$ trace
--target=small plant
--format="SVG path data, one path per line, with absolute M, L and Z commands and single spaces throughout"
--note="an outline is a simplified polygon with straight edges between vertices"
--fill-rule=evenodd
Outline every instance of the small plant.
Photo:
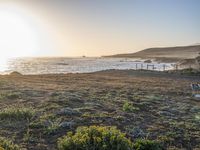
M 31 141 L 33 141 L 33 139 L 30 129 L 28 128 L 23 137 L 23 141 L 29 143 Z
M 133 148 L 135 150 L 163 150 L 163 149 L 159 143 L 154 141 L 147 140 L 141 139 L 138 140 L 134 143 Z
M 19 150 L 20 149 L 19 146 L 14 144 L 13 142 L 2 137 L 0 137 L 0 150 Z
M 139 108 L 138 107 L 134 107 L 132 103 L 126 102 L 125 102 L 123 106 L 123 111 L 128 112 L 134 112 L 139 110 Z
M 124 117 L 119 115 L 113 118 L 119 121 L 123 121 L 124 119 Z
M 199 113 L 195 115 L 195 120 L 200 122 L 200 113 Z
M 11 100 L 16 99 L 23 97 L 21 96 L 23 95 L 19 92 L 9 92 L 7 93 L 1 93 L 0 95 L 0 99 L 13 99 Z
M 181 72 L 181 74 L 193 75 L 198 74 L 198 71 L 194 69 L 190 68 L 185 68 L 187 69 L 182 69 Z
M 72 134 L 74 133 L 70 132 L 65 136 L 64 137 L 59 139 L 58 142 L 58 149 L 61 150 L 131 150 L 132 148 L 132 142 L 128 139 L 126 138 L 124 133 L 122 133 L 114 127 L 95 126 L 91 126 L 89 127 L 79 127 L 74 135 Z
M 24 108 L 14 107 L 15 106 L 7 108 L 6 108 L 2 110 L 0 110 L 0 120 L 8 120 L 6 119 L 11 120 L 29 120 L 35 115 L 35 111 L 31 108 Z
M 162 100 L 162 96 L 160 95 L 149 95 L 145 96 L 148 100 L 153 101 L 157 101 Z
M 60 120 L 56 120 L 54 121 L 50 121 L 50 125 L 49 126 L 45 128 L 45 133 L 48 134 L 53 134 L 57 131 L 59 130 L 60 126 Z

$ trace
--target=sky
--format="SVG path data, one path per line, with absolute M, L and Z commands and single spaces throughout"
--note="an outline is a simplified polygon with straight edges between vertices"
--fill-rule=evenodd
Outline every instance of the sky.
M 0 50 L 2 54 L 0 58 L 15 56 L 72 56 L 96 56 L 109 55 L 121 53 L 129 53 L 152 47 L 179 46 L 190 45 L 200 43 L 200 0 L 0 0 Z

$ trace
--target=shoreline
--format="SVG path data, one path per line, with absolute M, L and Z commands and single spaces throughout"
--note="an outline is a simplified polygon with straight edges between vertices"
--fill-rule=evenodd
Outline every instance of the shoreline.
M 78 59 L 76 58 L 72 59 L 66 58 L 47 58 L 47 61 L 43 58 L 37 60 L 37 58 L 32 59 L 28 60 L 21 58 L 22 59 L 14 60 L 10 60 L 9 64 L 6 65 L 8 66 L 2 66 L 1 73 L 4 74 L 8 74 L 13 71 L 17 71 L 23 74 L 43 74 L 54 73 L 52 74 L 59 73 L 87 73 L 104 70 L 115 69 L 119 69 L 123 70 L 130 69 L 145 69 L 162 71 L 163 70 L 168 70 L 173 69 L 173 63 L 164 63 L 166 64 L 155 62 L 150 60 L 149 59 L 147 63 L 146 60 L 135 60 L 130 59 L 130 60 L 115 58 L 82 58 Z
M 170 70 L 166 71 L 148 70 L 140 69 L 142 70 L 128 69 L 122 69 L 124 70 L 118 69 L 107 69 L 109 70 L 105 70 L 93 72 L 77 73 L 58 73 L 40 74 L 22 74 L 18 72 L 15 72 L 15 71 L 8 74 L 0 74 L 0 76 L 48 76 L 60 76 L 77 75 L 85 75 L 90 74 L 88 75 L 97 74 L 120 74 L 125 75 L 140 76 L 138 75 L 144 76 L 167 77 L 185 78 L 189 78 L 198 79 L 200 80 L 200 76 L 198 74 L 196 75 L 188 74 L 179 72 L 182 70 L 176 71 Z

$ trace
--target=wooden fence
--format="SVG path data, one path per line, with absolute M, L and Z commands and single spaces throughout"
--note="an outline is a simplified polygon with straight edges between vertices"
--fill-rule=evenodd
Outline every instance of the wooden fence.
M 138 70 L 154 70 L 165 71 L 169 69 L 169 68 L 170 67 L 165 64 L 163 64 L 163 65 L 159 67 L 159 70 L 156 66 L 158 65 L 153 64 L 149 64 L 139 63 L 135 63 L 135 69 Z M 178 70 L 178 65 L 177 64 L 173 64 L 170 68 L 172 70 Z

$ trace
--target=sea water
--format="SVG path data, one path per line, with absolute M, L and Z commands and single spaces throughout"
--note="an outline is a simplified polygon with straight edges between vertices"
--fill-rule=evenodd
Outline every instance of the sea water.
M 140 59 L 114 58 L 82 58 L 66 58 L 62 57 L 52 58 L 46 58 L 42 57 L 44 58 L 16 58 L 8 59 L 6 63 L 0 64 L 0 73 L 2 74 L 6 74 L 15 71 L 19 72 L 23 74 L 50 74 L 71 73 L 85 73 L 94 72 L 113 69 L 125 70 L 128 69 L 147 69 L 147 65 L 149 65 L 148 69 L 151 70 L 163 71 L 164 69 L 166 70 L 173 69 L 173 64 L 169 63 L 160 63 L 156 62 L 148 63 L 144 63 L 145 60 Z M 153 66 L 150 65 L 155 65 L 153 69 Z

